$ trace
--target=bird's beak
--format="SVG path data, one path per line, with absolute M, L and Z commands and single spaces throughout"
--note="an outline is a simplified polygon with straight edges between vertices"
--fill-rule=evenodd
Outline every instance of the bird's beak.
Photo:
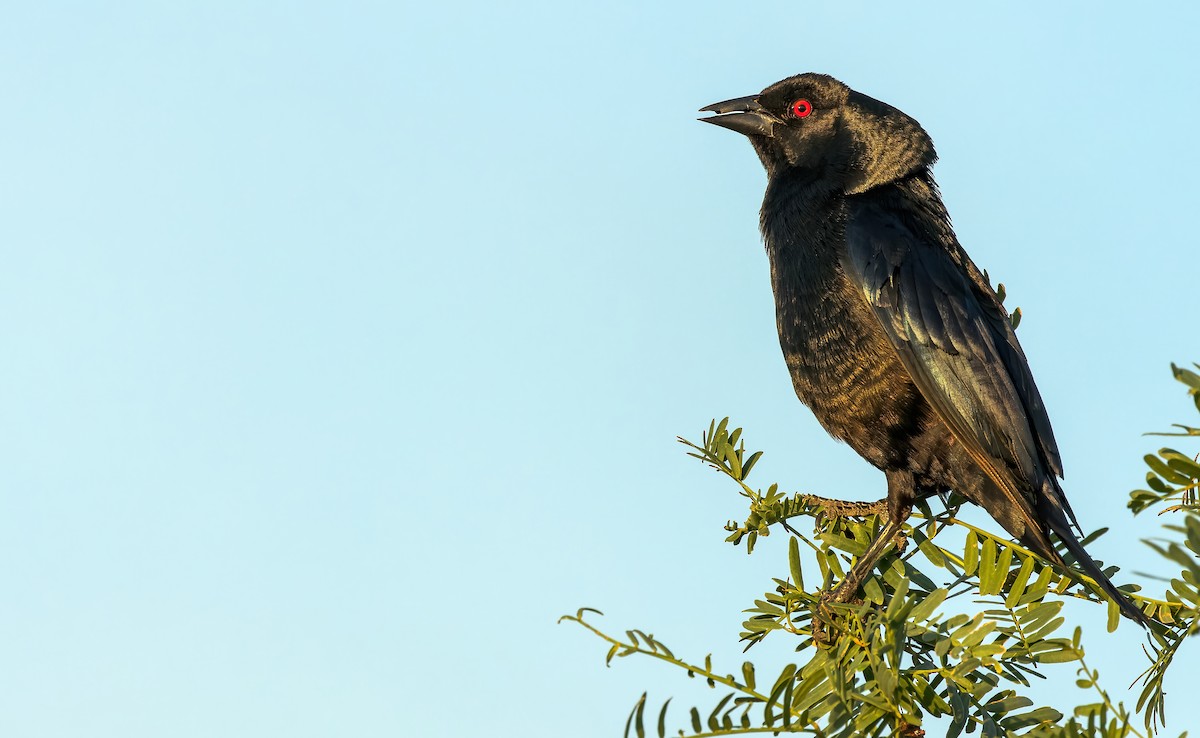
M 748 136 L 757 135 L 771 137 L 775 120 L 757 101 L 757 95 L 728 100 L 710 105 L 700 109 L 701 112 L 711 112 L 719 114 L 713 117 L 699 118 L 698 120 L 720 126 Z

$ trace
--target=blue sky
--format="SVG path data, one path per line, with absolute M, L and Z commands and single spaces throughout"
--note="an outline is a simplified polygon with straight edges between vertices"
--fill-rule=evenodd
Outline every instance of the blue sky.
M 651 630 L 678 652 L 737 666 L 739 613 L 785 569 L 783 541 L 766 540 L 752 558 L 722 542 L 724 521 L 741 513 L 735 493 L 686 457 L 673 441 L 729 414 L 766 453 L 755 474 L 784 488 L 872 500 L 883 494 L 883 476 L 826 436 L 793 395 L 776 341 L 766 262 L 755 226 L 765 175 L 744 139 L 695 121 L 696 109 L 803 71 L 825 71 L 921 120 L 943 157 L 935 170 L 962 243 L 1026 312 L 1020 334 L 1053 420 L 1067 470 L 1066 490 L 1086 527 L 1115 527 L 1093 550 L 1130 571 L 1158 566 L 1136 539 L 1155 533 L 1156 521 L 1130 523 L 1123 502 L 1143 476 L 1140 457 L 1161 442 L 1141 436 L 1192 414 L 1167 364 L 1200 359 L 1195 323 L 1196 95 L 1195 8 L 1179 2 L 1136 11 L 1079 3 L 1006 9 L 954 2 L 882 9 L 865 3 L 445 3 L 42 3 L 9 8 L 0 27 L 0 206 L 3 441 L 0 445 L 0 692 L 0 731 L 9 736 L 543 736 L 614 736 L 637 694 L 686 694 L 680 675 L 632 661 L 604 669 L 602 644 L 555 618 L 584 604 L 606 610 L 605 626 Z M 1117 689 L 1143 668 L 1133 630 L 1106 637 L 1101 613 L 1083 609 L 1096 665 Z M 1197 670 L 1185 660 L 1176 667 L 1167 724 L 1177 732 L 1199 722 L 1200 706 L 1183 698 Z M 783 664 L 787 647 L 766 641 L 754 658 Z

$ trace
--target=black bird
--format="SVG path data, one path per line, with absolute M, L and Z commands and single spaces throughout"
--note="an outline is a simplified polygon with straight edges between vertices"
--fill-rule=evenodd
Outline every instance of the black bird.
M 930 170 L 937 157 L 930 137 L 915 119 L 826 75 L 811 73 L 783 79 L 757 94 L 701 108 L 718 115 L 700 120 L 747 135 L 767 171 L 768 181 L 759 222 L 769 257 L 780 341 L 796 392 L 830 434 L 845 442 L 887 476 L 886 527 L 835 594 L 835 599 L 850 598 L 919 499 L 953 490 L 982 507 L 1006 530 L 1037 555 L 1066 568 L 1049 535 L 1053 533 L 1126 616 L 1143 624 L 1148 620 L 1106 577 L 1073 534 L 1079 526 L 1061 488 L 1062 464 L 1047 413 L 1007 314 L 987 280 L 959 244 Z

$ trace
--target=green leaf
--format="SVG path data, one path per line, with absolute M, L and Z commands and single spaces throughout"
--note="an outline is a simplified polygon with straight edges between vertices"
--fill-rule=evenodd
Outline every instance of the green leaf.
M 980 619 L 982 621 L 968 633 L 962 636 L 962 644 L 964 648 L 971 649 L 981 643 L 983 639 L 995 629 L 996 625 L 994 621 Z
M 939 568 L 945 568 L 946 564 L 946 560 L 940 549 L 926 536 L 919 530 L 915 532 L 914 536 L 918 543 L 918 548 L 933 565 Z
M 790 726 L 792 719 L 793 692 L 795 683 L 793 679 L 789 679 L 784 686 L 781 702 L 783 710 L 783 722 L 784 726 Z
M 770 712 L 786 694 L 787 698 L 781 708 L 786 720 L 790 710 L 790 686 L 794 681 L 796 670 L 796 664 L 788 664 L 781 672 L 772 688 L 765 706 L 766 712 Z
M 931 591 L 937 588 L 936 584 L 931 580 L 922 572 L 908 562 L 901 559 L 897 559 L 887 573 L 887 580 L 893 584 L 893 586 L 898 586 L 898 581 L 893 581 L 893 578 L 905 578 L 912 582 L 925 591 Z
M 997 554 L 995 540 L 989 537 L 984 541 L 980 555 L 980 582 L 979 591 L 981 595 L 989 595 L 998 592 L 998 583 L 1002 580 L 997 568 Z
M 1175 379 L 1185 384 L 1194 389 L 1200 390 L 1200 375 L 1185 368 L 1179 367 L 1172 363 L 1171 368 Z
M 1034 567 L 1034 561 L 1032 557 L 1022 557 L 1022 561 L 1021 566 L 1010 588 L 1009 593 L 1005 600 L 1005 606 L 1011 609 L 1016 607 L 1025 593 L 1026 585 Z
M 1146 473 L 1146 480 L 1149 487 L 1160 494 L 1171 494 L 1175 489 L 1169 486 L 1157 475 L 1152 471 Z
M 657 731 L 659 738 L 665 738 L 666 734 L 666 718 L 667 710 L 672 698 L 668 698 L 661 708 L 657 723 Z
M 798 539 L 793 536 L 789 538 L 788 556 L 790 573 L 796 589 L 803 591 L 804 589 L 803 577 Z
M 743 681 L 746 687 L 752 690 L 756 689 L 755 672 L 755 668 L 752 662 L 745 661 L 742 666 Z
M 725 417 L 717 425 L 715 432 L 710 433 L 709 440 L 711 445 L 715 448 L 719 438 L 722 442 L 727 435 L 726 430 L 729 421 L 729 417 Z
M 919 703 L 935 716 L 950 714 L 952 710 L 949 704 L 934 690 L 923 676 L 915 676 L 912 681 L 914 693 Z
M 939 640 L 935 645 L 934 652 L 940 658 L 944 658 L 948 655 L 949 651 L 953 645 L 952 641 L 948 636 Z
M 1005 646 L 999 643 L 988 643 L 975 646 L 969 649 L 970 654 L 975 657 L 985 661 L 1006 652 Z
M 745 612 L 752 613 L 756 612 L 775 616 L 779 616 L 783 614 L 784 610 L 783 608 L 770 602 L 756 599 L 754 608 L 747 609 Z
M 1043 566 L 1039 572 L 1039 574 L 1033 585 L 1028 587 L 1025 594 L 1021 599 L 1021 605 L 1035 602 L 1040 600 L 1048 593 L 1050 585 L 1055 576 L 1051 568 L 1047 566 Z
M 1065 622 L 1065 618 L 1058 617 L 1051 620 L 1044 625 L 1028 634 L 1029 643 L 1034 643 L 1043 640 L 1056 631 Z
M 1047 706 L 1043 706 L 1027 713 L 1007 717 L 1001 722 L 1005 730 L 1014 731 L 1044 723 L 1057 723 L 1062 720 L 1063 716 L 1059 711 Z
M 742 467 L 742 476 L 743 480 L 748 477 L 752 469 L 761 457 L 763 453 L 762 451 L 756 451 L 746 460 Z
M 1186 476 L 1174 470 L 1165 462 L 1157 456 L 1150 454 L 1144 455 L 1144 460 L 1151 469 L 1168 482 L 1178 485 L 1187 485 L 1191 480 Z
M 671 658 L 675 658 L 673 653 L 665 644 L 653 639 L 652 634 L 650 637 L 652 647 L 656 652 L 660 652 Z
M 1167 462 L 1169 467 L 1185 475 L 1193 480 L 1200 477 L 1200 465 L 1191 459 L 1181 455 L 1177 457 L 1169 458 Z
M 1200 605 L 1200 592 L 1194 587 L 1179 579 L 1171 579 L 1171 585 L 1172 589 L 1178 596 L 1191 602 L 1193 607 Z
M 643 721 L 643 716 L 647 693 L 643 692 L 630 714 L 626 724 L 624 734 L 626 738 L 630 735 L 630 727 L 633 726 L 638 738 L 645 738 L 645 733 Z
M 847 538 L 831 533 L 823 533 L 818 537 L 827 545 L 847 552 L 853 555 L 858 556 L 866 552 L 869 544 Z
M 1013 549 L 1008 546 L 1004 546 L 1000 554 L 996 569 L 995 580 L 993 583 L 994 594 L 1001 594 L 1011 566 L 1013 555 Z
M 735 693 L 731 692 L 721 699 L 713 709 L 710 714 L 707 721 L 708 727 L 715 732 L 721 730 L 722 726 L 720 715 L 724 707 L 733 697 Z
M 863 581 L 862 587 L 865 598 L 869 601 L 882 606 L 884 599 L 884 594 L 877 577 L 872 576 Z
M 1108 532 L 1109 528 L 1107 527 L 1102 527 L 1093 531 L 1087 535 L 1080 541 L 1080 545 L 1087 546 L 1101 537 Z
M 1076 717 L 1087 717 L 1100 716 L 1106 712 L 1106 705 L 1103 702 L 1099 703 L 1091 703 L 1077 706 L 1073 709 Z
M 798 714 L 808 710 L 828 696 L 834 688 L 829 675 L 834 671 L 824 668 L 825 662 L 825 652 L 819 652 L 804 669 L 800 679 L 795 685 L 791 705 L 794 712 Z
M 1023 696 L 1015 696 L 989 702 L 985 705 L 991 712 L 1004 714 L 1016 709 L 1033 705 L 1033 701 L 1027 697 Z
M 909 614 L 909 620 L 916 622 L 927 620 L 930 616 L 945 600 L 948 595 L 948 590 L 944 588 L 940 588 L 931 592 L 915 606 Z
M 732 475 L 735 479 L 742 480 L 742 468 L 735 449 L 732 445 L 726 442 L 722 446 L 720 455 L 727 464 Z
M 1080 656 L 1079 652 L 1074 649 L 1067 643 L 1063 642 L 1060 649 L 1041 652 L 1034 657 L 1034 660 L 1040 663 L 1064 663 L 1078 660 Z
M 969 716 L 969 705 L 967 696 L 956 689 L 950 692 L 950 703 L 953 713 L 953 718 L 946 735 L 946 738 L 957 738 L 966 726 Z
M 979 563 L 978 535 L 972 530 L 968 532 L 964 549 L 964 573 L 969 576 L 976 573 Z
M 898 581 L 896 588 L 892 593 L 890 602 L 886 611 L 886 618 L 893 621 L 903 616 L 902 613 L 913 602 L 908 597 L 909 581 L 902 579 Z

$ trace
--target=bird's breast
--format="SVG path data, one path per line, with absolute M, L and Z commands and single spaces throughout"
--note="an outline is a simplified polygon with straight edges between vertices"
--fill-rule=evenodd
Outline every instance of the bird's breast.
M 914 436 L 928 410 L 868 304 L 843 271 L 838 253 L 845 241 L 840 219 L 833 217 L 798 225 L 795 219 L 783 233 L 770 228 L 764 218 L 764 232 L 769 254 L 780 342 L 796 392 L 830 434 L 844 441 L 879 468 L 893 468 L 907 451 L 896 439 Z

